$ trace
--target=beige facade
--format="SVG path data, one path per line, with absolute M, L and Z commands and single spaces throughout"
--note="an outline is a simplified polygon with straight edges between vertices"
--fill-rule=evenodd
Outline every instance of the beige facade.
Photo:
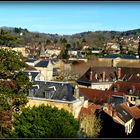
M 100 62 L 104 62 L 106 65 L 107 66 L 111 66 L 116 67 L 116 66 L 131 67 L 140 67 L 140 60 L 138 59 L 123 59 L 118 57 L 118 58 L 113 59 L 111 58 L 98 58 L 99 63 Z
M 125 95 L 125 97 L 131 104 L 139 106 L 137 105 L 140 105 L 140 100 L 138 96 L 129 95 Z
M 53 78 L 53 66 L 49 60 L 48 66 L 46 67 L 34 67 L 38 70 L 36 71 L 40 71 L 40 76 L 39 76 L 41 81 L 50 80 L 54 79 Z
M 54 54 L 58 56 L 60 54 L 61 50 L 52 49 L 48 49 L 44 52 L 50 56 Z
M 2 47 L 0 48 L 11 50 L 15 50 L 13 51 L 19 52 L 24 56 L 22 57 L 27 57 L 27 55 L 25 51 L 25 47 L 13 47 L 15 48 L 8 47 L 4 46 L 6 47 Z
M 111 87 L 112 83 L 113 82 L 101 82 L 99 83 L 92 83 L 91 86 L 92 89 L 105 90 L 109 89 Z
M 127 135 L 131 133 L 135 124 L 135 122 L 133 118 L 126 122 L 125 122 L 121 119 L 119 118 L 121 117 L 117 117 L 119 116 L 115 113 L 117 112 L 114 112 L 111 110 L 105 107 L 103 108 L 104 112 L 105 112 L 112 117 L 114 121 L 124 126 L 125 128 L 125 132 Z
M 43 98 L 28 97 L 29 101 L 26 106 L 27 107 L 29 107 L 38 106 L 42 104 L 47 105 L 49 105 L 53 107 L 58 107 L 56 108 L 62 109 L 62 108 L 67 111 L 71 113 L 72 113 L 75 118 L 78 118 L 79 113 L 82 106 L 86 107 L 88 106 L 88 102 L 87 100 L 85 101 L 81 98 L 82 99 L 73 100 L 75 101 L 71 101 L 67 102 L 69 101 L 55 100 L 51 100 Z

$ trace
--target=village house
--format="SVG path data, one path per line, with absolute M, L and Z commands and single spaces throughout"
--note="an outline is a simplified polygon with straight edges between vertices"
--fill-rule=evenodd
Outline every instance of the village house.
M 129 106 L 131 105 L 126 99 L 126 93 L 121 91 L 117 91 L 105 90 L 107 91 L 93 89 L 81 87 L 79 87 L 79 89 L 80 93 L 87 97 L 89 102 L 90 103 L 94 104 L 99 107 L 97 108 L 102 111 L 102 110 L 106 113 L 113 118 L 114 122 L 118 123 L 124 126 L 125 130 L 125 132 L 127 135 L 131 133 L 132 133 L 133 128 L 135 124 L 135 120 L 140 118 L 140 110 L 138 107 L 134 106 Z M 127 104 L 128 107 L 126 107 Z M 124 106 L 125 105 L 125 108 Z
M 4 48 L 4 46 L 0 48 L 11 50 L 13 50 L 17 52 L 22 54 L 24 56 L 22 57 L 27 57 L 27 53 L 26 52 L 25 47 L 23 47 L 17 46 L 16 48 L 16 46 L 12 48 L 10 47 L 5 46 Z
M 114 82 L 121 81 L 127 81 L 139 75 L 140 68 L 134 68 L 130 67 L 132 68 L 126 67 L 90 67 L 76 82 L 80 85 L 78 86 L 85 87 L 94 89 L 107 90 L 108 90 Z
M 35 83 L 29 91 L 29 93 L 28 97 L 29 101 L 27 104 L 27 106 L 33 107 L 34 105 L 37 106 L 41 104 L 49 105 L 53 107 L 57 107 L 57 108 L 66 110 L 70 112 L 74 115 L 75 118 L 79 118 L 78 117 L 81 107 L 83 107 L 87 108 L 88 106 L 88 101 L 86 97 L 85 97 L 81 94 L 79 94 L 79 90 L 77 90 L 77 88 L 72 87 L 68 82 L 64 82 L 48 81 L 36 81 Z
M 49 60 L 47 59 L 37 59 L 39 60 L 35 59 L 29 59 L 26 61 L 26 65 L 27 64 L 34 67 L 37 71 L 39 71 L 40 76 L 39 77 L 40 80 L 52 80 L 53 78 L 53 65 L 50 59 Z
M 120 81 L 113 84 L 112 85 L 109 90 L 111 91 L 118 92 L 124 92 L 125 94 L 125 99 L 130 103 L 133 105 L 139 106 L 140 104 L 140 83 L 136 83 L 132 82 L 132 79 L 127 80 L 129 81 L 121 81 L 120 83 Z

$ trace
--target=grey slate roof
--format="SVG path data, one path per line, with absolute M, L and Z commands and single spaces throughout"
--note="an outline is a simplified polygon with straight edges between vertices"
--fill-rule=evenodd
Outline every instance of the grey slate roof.
M 44 98 L 58 100 L 72 101 L 77 99 L 73 96 L 74 94 L 74 88 L 68 83 L 62 83 L 52 82 L 40 81 L 36 81 L 35 84 L 39 85 L 39 89 L 35 89 L 35 91 L 32 87 L 29 91 L 29 97 L 35 97 Z
M 36 67 L 47 67 L 49 62 L 48 60 L 43 60 L 41 61 L 34 66 Z
M 40 73 L 38 72 L 31 72 L 33 71 L 30 72 L 32 77 L 32 81 L 35 81 L 36 76 Z M 25 72 L 23 73 L 27 76 L 29 76 L 29 72 Z
M 122 97 L 116 96 L 112 96 L 109 100 L 108 102 L 114 105 L 112 106 L 115 107 L 115 106 L 124 102 L 124 98 Z
M 102 57 L 105 58 L 113 58 L 111 59 L 115 58 L 113 59 L 120 57 L 118 58 L 127 59 L 137 59 L 136 56 L 132 56 L 124 54 L 123 55 L 117 54 L 110 54 Z
M 36 58 L 29 58 L 29 59 L 25 61 L 27 62 L 33 62 L 37 60 Z

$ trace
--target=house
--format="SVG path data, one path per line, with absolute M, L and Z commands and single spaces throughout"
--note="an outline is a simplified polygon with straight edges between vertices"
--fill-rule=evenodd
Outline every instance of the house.
M 130 112 L 127 111 L 124 107 L 124 103 L 120 103 L 122 104 L 117 104 L 116 106 L 108 105 L 108 108 L 103 108 L 103 109 L 106 113 L 112 117 L 115 122 L 120 124 L 124 126 L 125 128 L 125 132 L 127 135 L 131 133 L 135 124 L 134 118 L 133 117 L 130 113 Z
M 116 54 L 120 53 L 120 45 L 116 43 L 108 43 L 106 49 L 107 52 L 112 53 L 116 53 Z
M 16 46 L 12 48 L 10 47 L 4 46 L 0 48 L 11 50 L 13 50 L 22 54 L 24 56 L 22 57 L 27 57 L 26 50 L 25 52 L 25 47 L 21 47 L 17 46 L 16 48 Z
M 114 82 L 119 81 L 127 81 L 131 80 L 135 75 L 135 77 L 140 75 L 139 73 L 140 69 L 140 68 L 134 68 L 130 67 L 132 68 L 124 67 L 90 67 L 77 81 L 78 85 L 82 87 L 85 87 L 95 89 L 105 90 L 109 89 Z
M 30 59 L 26 60 L 26 65 L 27 63 L 30 67 L 31 66 L 35 68 L 37 72 L 39 72 L 40 75 L 39 75 L 38 79 L 41 80 L 52 80 L 53 78 L 53 65 L 51 60 L 49 59 L 42 59 L 28 58 Z
M 84 87 L 95 89 L 104 90 L 109 89 L 109 88 L 112 84 L 118 77 L 117 76 L 117 72 L 114 68 L 110 67 L 91 67 L 85 72 L 87 73 L 83 73 L 85 74 L 81 76 L 77 81 L 77 84 L 78 82 L 79 86 Z
M 136 56 L 132 56 L 124 54 L 119 55 L 121 54 L 108 54 L 110 55 L 105 55 L 102 57 L 101 57 L 97 59 L 101 62 L 107 61 L 110 65 L 112 67 L 123 67 L 121 66 L 126 67 L 130 67 L 130 63 L 132 68 L 133 65 L 133 67 L 137 67 L 138 66 L 133 64 L 138 64 L 139 66 L 139 58 L 138 60 Z
M 39 71 L 40 71 L 40 80 L 52 80 L 53 78 L 53 66 L 51 62 L 51 60 L 43 59 L 45 60 L 42 60 L 36 64 L 35 65 L 34 67 Z
M 109 99 L 113 96 L 118 96 L 123 98 L 124 94 L 123 92 L 118 92 L 106 91 L 94 89 L 87 88 L 81 87 L 79 87 L 79 90 L 81 94 L 87 97 L 89 102 L 93 103 L 100 106 L 101 108 L 103 107 L 105 103 L 107 103 Z
M 119 81 L 115 83 L 113 83 L 109 90 L 111 91 L 118 92 L 124 92 L 125 94 L 125 100 L 134 105 L 139 106 L 140 104 L 140 83 L 134 83 L 128 80 L 129 81 L 121 81 L 121 82 Z
M 56 107 L 60 109 L 63 108 L 63 109 L 68 111 L 72 113 L 73 114 L 75 118 L 79 118 L 78 117 L 81 107 L 87 107 L 88 105 L 88 101 L 86 97 L 85 97 L 81 94 L 79 94 L 79 92 L 76 88 L 74 89 L 68 82 L 64 82 L 48 81 L 35 81 L 35 86 L 34 84 L 30 90 L 29 88 L 29 93 L 28 97 L 29 101 L 27 104 L 27 106 L 33 107 L 34 105 L 37 106 L 41 104 L 50 105 L 53 107 L 55 106 Z

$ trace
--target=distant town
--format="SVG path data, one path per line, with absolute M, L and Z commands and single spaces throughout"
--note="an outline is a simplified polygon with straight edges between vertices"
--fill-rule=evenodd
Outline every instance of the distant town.
M 124 32 L 110 31 L 84 32 L 78 34 L 61 36 L 57 34 L 49 34 L 33 32 L 28 31 L 28 29 L 18 28 L 6 27 L 0 29 L 0 105 L 0 121 L 1 127 L 0 138 L 31 138 L 64 137 L 69 138 L 73 137 L 78 138 L 139 138 L 140 136 L 139 129 L 140 131 L 140 30 L 138 29 Z

